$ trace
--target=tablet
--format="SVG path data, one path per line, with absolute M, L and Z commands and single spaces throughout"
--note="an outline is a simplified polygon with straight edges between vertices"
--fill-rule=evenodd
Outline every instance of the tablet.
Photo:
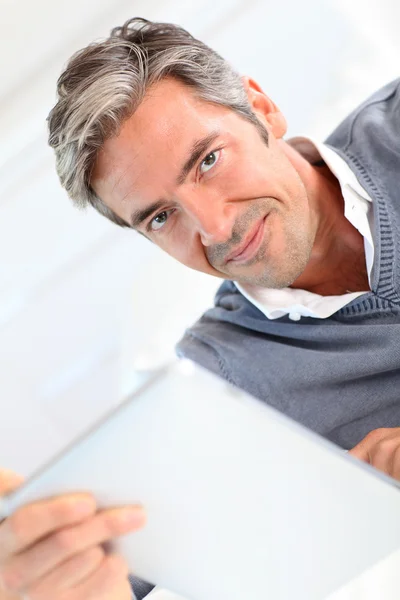
M 276 600 L 321 600 L 400 546 L 400 497 L 399 484 L 271 408 L 188 361 L 177 361 L 149 377 L 143 386 L 30 478 L 20 489 L 4 498 L 1 509 L 4 516 L 23 504 L 60 493 L 89 490 L 95 495 L 100 507 L 141 502 L 147 509 L 148 521 L 145 529 L 115 540 L 111 548 L 125 556 L 133 574 L 192 600 L 235 600 L 269 598 Z

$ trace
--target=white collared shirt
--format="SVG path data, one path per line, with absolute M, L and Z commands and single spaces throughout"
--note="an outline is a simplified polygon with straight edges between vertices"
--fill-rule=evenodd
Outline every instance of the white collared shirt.
M 295 321 L 300 320 L 302 316 L 317 318 L 327 318 L 353 300 L 368 292 L 364 291 L 343 294 L 338 296 L 323 296 L 305 290 L 292 288 L 274 289 L 243 283 L 234 282 L 239 291 L 254 305 L 270 319 L 276 319 L 288 314 L 291 319 Z M 368 277 L 370 286 L 371 284 L 374 255 L 373 226 L 373 207 L 371 198 L 359 183 L 354 174 L 343 159 L 329 147 L 310 138 L 305 138 L 316 147 L 322 158 L 339 182 L 344 200 L 344 215 L 349 221 L 363 236 Z

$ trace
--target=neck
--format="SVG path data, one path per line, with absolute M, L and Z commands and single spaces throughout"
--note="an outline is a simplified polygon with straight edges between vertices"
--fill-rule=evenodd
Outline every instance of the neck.
M 369 290 L 368 276 L 366 267 L 363 237 L 353 225 L 344 217 L 344 201 L 339 182 L 327 166 L 323 163 L 314 146 L 314 152 L 301 153 L 282 140 L 285 152 L 302 179 L 306 188 L 315 224 L 315 238 L 310 258 L 304 271 L 290 287 L 304 289 L 322 295 L 340 295 L 350 291 L 365 291 Z

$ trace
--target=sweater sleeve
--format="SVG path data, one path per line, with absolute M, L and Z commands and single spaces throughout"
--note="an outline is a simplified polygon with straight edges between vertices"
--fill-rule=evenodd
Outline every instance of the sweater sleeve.
M 129 576 L 129 581 L 131 585 L 132 591 L 132 600 L 142 600 L 153 590 L 155 586 L 140 579 L 131 574 Z
M 185 358 L 189 359 L 217 375 L 225 379 L 235 385 L 231 372 L 222 356 L 218 353 L 216 349 L 211 346 L 198 335 L 189 329 L 178 343 L 175 348 L 176 353 L 179 358 Z

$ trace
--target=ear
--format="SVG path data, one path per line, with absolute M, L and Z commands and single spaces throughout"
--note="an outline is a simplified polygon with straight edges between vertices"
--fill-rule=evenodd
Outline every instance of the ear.
M 285 135 L 287 128 L 286 119 L 274 103 L 263 91 L 256 81 L 247 76 L 243 76 L 242 80 L 251 108 L 256 115 L 272 133 L 275 138 L 281 138 Z

